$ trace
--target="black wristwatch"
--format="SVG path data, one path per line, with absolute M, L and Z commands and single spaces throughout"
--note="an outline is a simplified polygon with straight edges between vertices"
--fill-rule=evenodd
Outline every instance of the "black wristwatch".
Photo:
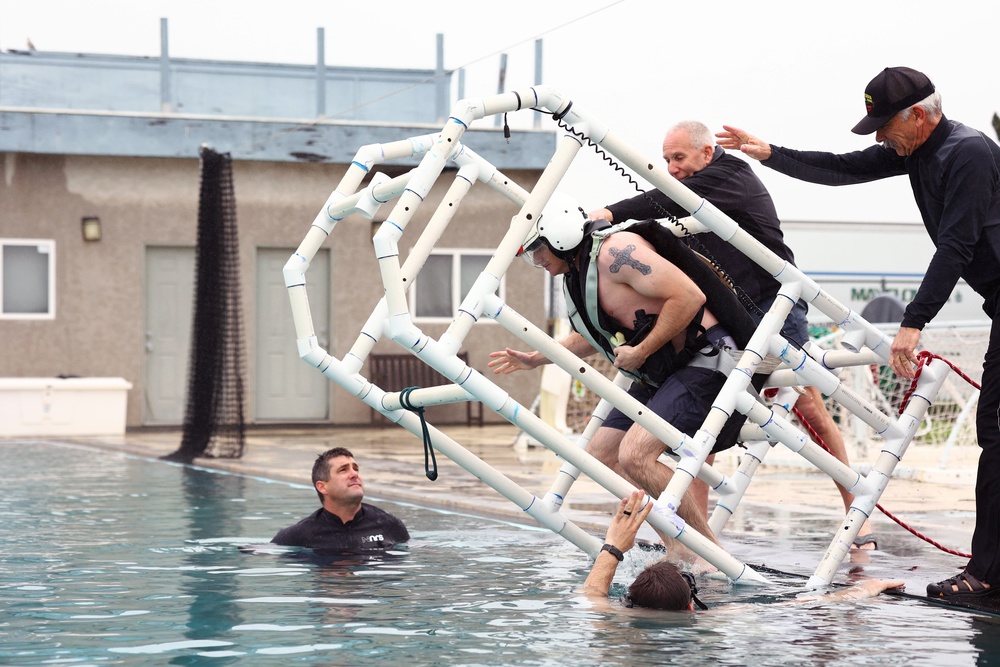
M 613 545 L 606 543 L 602 546 L 601 550 L 609 552 L 611 554 L 620 562 L 624 560 L 624 554 L 620 549 Z

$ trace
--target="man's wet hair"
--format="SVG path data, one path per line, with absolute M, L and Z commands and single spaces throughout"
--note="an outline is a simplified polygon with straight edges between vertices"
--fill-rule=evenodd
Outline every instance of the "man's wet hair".
M 314 463 L 312 471 L 312 481 L 314 489 L 317 481 L 328 481 L 330 474 L 330 461 L 335 458 L 344 457 L 354 458 L 353 452 L 343 447 L 336 447 L 328 450 L 318 456 Z M 323 500 L 323 496 L 317 489 L 317 493 L 322 504 Z
M 692 589 L 675 564 L 663 560 L 652 564 L 641 571 L 628 589 L 628 597 L 634 606 L 655 609 L 680 611 L 689 609 L 692 598 Z

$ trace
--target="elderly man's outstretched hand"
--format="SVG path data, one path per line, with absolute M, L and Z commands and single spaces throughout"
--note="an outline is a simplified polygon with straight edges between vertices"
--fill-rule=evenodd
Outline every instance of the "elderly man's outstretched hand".
M 728 150 L 739 150 L 749 157 L 759 160 L 767 160 L 771 155 L 771 149 L 770 145 L 745 131 L 735 127 L 724 125 L 724 131 L 716 134 L 718 145 Z

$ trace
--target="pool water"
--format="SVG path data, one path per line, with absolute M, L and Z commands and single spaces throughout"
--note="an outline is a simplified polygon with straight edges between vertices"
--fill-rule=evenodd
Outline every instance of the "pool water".
M 695 613 L 596 610 L 575 592 L 590 566 L 587 557 L 563 539 L 538 527 L 368 498 L 405 521 L 413 538 L 405 547 L 376 557 L 335 560 L 266 544 L 276 532 L 317 508 L 316 495 L 309 487 L 54 443 L 5 441 L 0 450 L 0 665 L 67 665 L 228 664 L 268 658 L 275 664 L 515 665 L 710 664 L 735 665 L 975 665 L 1000 664 L 999 619 L 936 607 L 916 600 L 885 596 L 860 602 L 775 604 L 800 594 L 803 578 L 778 573 L 768 587 L 735 586 L 718 579 L 700 579 L 700 597 L 714 609 Z M 726 544 L 750 563 L 770 561 L 792 573 L 800 560 L 814 563 L 828 542 L 829 534 L 819 529 L 815 537 L 798 535 L 791 543 L 760 536 Z M 865 576 L 904 578 L 907 567 L 925 562 L 925 554 L 896 557 L 879 552 L 864 569 Z M 616 578 L 615 594 L 653 554 L 633 550 Z

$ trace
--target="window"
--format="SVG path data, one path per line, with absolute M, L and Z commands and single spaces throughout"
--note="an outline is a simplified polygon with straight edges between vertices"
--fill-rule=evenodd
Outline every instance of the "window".
M 50 240 L 0 239 L 0 319 L 53 319 L 55 315 L 55 242 Z
M 429 255 L 409 294 L 411 312 L 414 318 L 426 321 L 452 321 L 461 303 L 492 257 L 493 250 L 462 250 L 436 249 Z M 499 295 L 502 299 L 504 295 L 504 278 L 501 277 Z

